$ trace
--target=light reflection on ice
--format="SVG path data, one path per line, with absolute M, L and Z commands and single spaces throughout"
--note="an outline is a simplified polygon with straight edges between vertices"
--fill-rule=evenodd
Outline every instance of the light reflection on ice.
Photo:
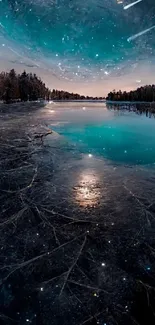
M 79 182 L 76 188 L 75 189 L 75 201 L 81 206 L 85 208 L 88 207 L 92 207 L 96 206 L 99 202 L 101 195 L 99 184 L 99 177 L 93 170 L 93 174 L 92 171 L 89 169 L 85 169 L 87 170 L 83 170 L 79 176 Z

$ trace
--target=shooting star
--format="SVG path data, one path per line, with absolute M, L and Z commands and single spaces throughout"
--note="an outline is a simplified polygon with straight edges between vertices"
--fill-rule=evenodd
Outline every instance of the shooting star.
M 142 31 L 128 38 L 127 41 L 129 42 L 135 39 L 144 34 L 145 34 L 151 30 L 155 28 L 155 25 L 153 26 L 148 29 Z
M 136 1 L 125 6 L 124 5 L 124 10 L 126 10 L 135 5 L 142 1 L 143 0 L 138 0 Z

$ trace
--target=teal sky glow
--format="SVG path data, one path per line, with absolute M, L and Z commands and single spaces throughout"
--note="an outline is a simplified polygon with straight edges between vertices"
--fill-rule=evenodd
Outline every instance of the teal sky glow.
M 155 29 L 150 28 L 155 25 L 155 0 L 149 0 L 136 1 L 130 0 L 89 0 L 85 1 L 79 0 L 24 0 L 0 0 L 0 70 L 9 69 L 13 67 L 18 71 L 25 69 L 37 73 L 47 84 L 51 88 L 65 89 L 69 91 L 75 91 L 83 94 L 104 96 L 110 90 L 119 88 L 127 90 L 149 83 L 154 83 L 155 67 Z M 128 39 L 137 34 L 134 39 L 128 42 Z M 141 34 L 144 30 L 148 30 L 145 34 Z

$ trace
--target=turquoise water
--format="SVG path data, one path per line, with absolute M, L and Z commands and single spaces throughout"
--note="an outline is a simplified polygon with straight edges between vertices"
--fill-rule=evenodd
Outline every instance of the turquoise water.
M 135 112 L 108 110 L 103 107 L 97 107 L 93 108 L 88 106 L 84 108 L 74 107 L 68 110 L 61 108 L 58 112 L 57 121 L 61 119 L 60 123 L 51 127 L 66 138 L 69 142 L 74 143 L 80 152 L 91 154 L 100 157 L 109 159 L 118 163 L 133 164 L 155 164 L 155 119 L 146 117 L 145 115 L 137 115 Z

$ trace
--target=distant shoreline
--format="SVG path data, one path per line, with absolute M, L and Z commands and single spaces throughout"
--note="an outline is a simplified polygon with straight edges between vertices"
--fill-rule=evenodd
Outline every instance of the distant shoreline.
M 105 100 L 106 103 L 119 104 L 155 104 L 155 100 L 154 102 L 140 101 L 115 101 Z
M 91 102 L 91 103 L 93 102 L 98 103 L 96 102 L 103 103 L 101 102 L 105 103 L 118 104 L 155 104 L 155 102 L 138 101 L 115 101 L 105 100 L 107 99 L 103 100 L 69 100 L 65 99 L 67 100 L 63 99 L 65 100 L 51 100 L 48 102 Z
M 125 104 L 123 103 L 130 104 L 137 104 L 135 103 L 139 104 L 137 103 L 142 104 L 155 104 L 155 100 L 154 102 L 138 101 L 112 101 L 104 99 L 105 100 L 67 100 L 69 99 L 59 100 L 53 99 L 52 101 L 52 99 L 48 102 L 53 102 L 51 101 L 56 102 L 102 102 L 107 103 L 122 104 L 120 103 Z
M 128 104 L 126 105 L 142 104 L 147 105 L 149 104 L 151 106 L 155 106 L 155 100 L 154 102 L 138 101 L 118 101 L 102 100 L 79 100 L 71 99 L 73 100 L 65 99 L 61 100 L 53 99 L 52 101 L 52 99 L 48 101 L 43 99 L 39 99 L 41 100 L 31 101 L 16 101 L 8 103 L 7 104 L 2 101 L 0 101 L 0 104 L 9 105 L 26 104 L 43 103 L 47 104 L 58 103 L 93 103 L 104 103 L 117 105 L 121 105 Z

